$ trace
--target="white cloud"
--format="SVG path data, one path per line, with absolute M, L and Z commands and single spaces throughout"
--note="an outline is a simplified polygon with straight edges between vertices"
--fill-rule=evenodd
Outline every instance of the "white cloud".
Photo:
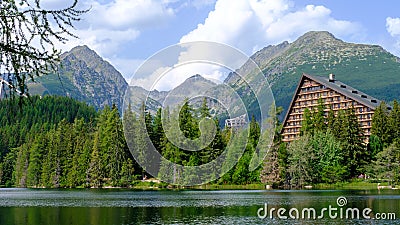
M 245 54 L 232 47 L 222 44 L 206 42 L 192 42 L 190 43 L 183 43 L 169 47 L 158 53 L 143 64 L 136 73 L 131 82 L 132 86 L 141 86 L 148 90 L 169 90 L 177 86 L 193 75 L 199 74 L 208 79 L 218 83 L 224 80 L 228 74 L 238 68 L 246 62 L 248 58 Z
M 178 85 L 182 83 L 188 78 L 196 74 L 200 74 L 204 77 L 216 83 L 220 83 L 221 79 L 225 78 L 228 72 L 228 71 L 220 66 L 204 63 L 196 63 L 192 64 L 184 64 L 173 68 L 169 68 L 166 74 L 162 77 L 154 84 L 152 89 L 163 90 L 170 90 Z
M 228 44 L 250 54 L 269 44 L 275 44 L 287 40 L 291 41 L 308 31 L 313 30 L 327 30 L 337 35 L 354 35 L 360 32 L 360 28 L 357 24 L 347 21 L 338 20 L 333 18 L 329 9 L 323 6 L 308 5 L 296 11 L 294 2 L 287 0 L 218 0 L 213 11 L 210 12 L 204 23 L 198 24 L 197 28 L 193 30 L 181 38 L 180 42 L 183 43 L 197 41 L 211 41 Z M 217 80 L 223 80 L 226 76 L 227 71 L 211 66 L 207 67 L 203 66 L 190 65 L 183 68 L 175 68 L 179 63 L 173 66 L 163 67 L 163 71 L 173 68 L 172 72 L 160 80 L 155 87 L 159 89 L 166 90 L 170 89 L 178 85 L 191 75 L 198 73 L 210 79 Z M 231 70 L 239 68 L 243 62 L 232 63 L 237 57 L 229 57 L 229 53 L 224 55 L 224 51 L 219 51 L 213 48 L 204 48 L 201 51 L 202 46 L 194 45 L 196 49 L 188 48 L 186 52 L 182 52 L 179 57 L 179 62 L 190 61 L 190 57 L 201 58 L 212 58 L 216 60 L 222 59 L 225 65 L 236 65 Z M 145 85 L 153 84 L 159 73 L 153 73 L 153 75 L 134 80 L 135 85 L 141 85 L 148 88 L 150 87 Z
M 388 32 L 394 40 L 392 41 L 395 42 L 388 45 L 392 45 L 389 47 L 391 52 L 397 55 L 399 55 L 400 53 L 400 18 L 395 18 L 387 17 L 386 20 L 386 28 Z
M 138 59 L 122 59 L 117 57 L 119 51 L 127 44 L 137 39 L 143 30 L 156 28 L 165 25 L 169 20 L 175 16 L 174 9 L 169 6 L 170 1 L 146 0 L 112 0 L 107 2 L 100 0 L 90 0 L 86 1 L 79 1 L 79 9 L 90 9 L 88 13 L 83 14 L 80 21 L 75 23 L 77 29 L 72 32 L 80 38 L 78 39 L 72 38 L 65 44 L 57 43 L 57 48 L 67 51 L 76 46 L 86 44 L 104 58 L 107 58 L 127 79 L 131 76 L 138 66 Z M 48 7 L 53 8 L 61 8 L 67 6 L 66 2 L 72 2 L 72 0 L 65 1 L 53 0 L 44 0 L 44 4 Z
M 96 1 L 91 2 L 92 10 L 93 12 L 89 14 L 88 19 L 89 23 L 93 26 L 100 27 L 104 27 L 112 29 L 126 29 L 130 28 L 141 29 L 151 26 L 151 27 L 163 25 L 168 19 L 174 16 L 174 10 L 168 6 L 168 3 L 164 3 L 154 0 L 115 0 L 106 4 L 101 4 Z
M 156 89 L 160 91 L 170 90 L 182 83 L 188 78 L 196 74 L 199 74 L 208 79 L 216 83 L 220 83 L 228 74 L 228 73 L 232 71 L 222 66 L 206 62 L 197 62 L 193 61 L 192 63 L 178 63 L 172 66 L 160 66 L 155 65 L 155 71 L 150 73 L 151 75 L 144 77 L 133 77 L 130 81 L 130 85 L 135 86 L 140 86 L 148 90 L 152 90 Z
M 78 44 L 85 44 L 97 51 L 101 56 L 110 58 L 113 54 L 117 53 L 124 44 L 137 38 L 141 34 L 142 30 L 149 29 L 161 26 L 174 16 L 174 10 L 168 6 L 168 2 L 162 2 L 155 0 L 113 0 L 103 4 L 101 0 L 91 0 L 87 1 L 79 1 L 79 9 L 91 9 L 81 16 L 81 21 L 74 23 L 77 29 L 72 32 L 77 35 L 79 39 L 70 38 L 70 41 L 66 44 L 58 44 L 58 47 L 66 51 Z M 57 0 L 44 0 L 43 4 L 51 8 L 62 8 L 69 4 L 64 3 L 62 4 Z M 72 2 L 72 0 L 68 0 L 67 2 Z
M 386 26 L 387 30 L 392 37 L 400 36 L 400 18 L 394 18 L 388 17 L 386 20 Z
M 90 29 L 78 30 L 74 33 L 80 38 L 76 39 L 71 38 L 67 43 L 67 44 L 62 46 L 63 50 L 68 50 L 75 46 L 84 44 L 88 46 L 104 57 L 110 56 L 117 52 L 119 48 L 122 44 L 135 39 L 139 36 L 140 32 L 134 29 L 118 30 L 98 29 L 88 28 Z
M 218 0 L 214 10 L 210 12 L 207 19 L 195 29 L 181 38 L 181 42 L 186 42 L 198 40 L 206 40 L 226 43 L 234 46 L 250 54 L 262 47 L 271 44 L 275 44 L 287 40 L 291 41 L 308 31 L 313 30 L 326 30 L 340 36 L 350 36 L 357 35 L 361 29 L 358 24 L 333 18 L 329 9 L 323 6 L 319 6 L 309 5 L 298 10 L 294 6 L 294 1 L 284 0 L 240 0 L 236 1 L 222 0 Z

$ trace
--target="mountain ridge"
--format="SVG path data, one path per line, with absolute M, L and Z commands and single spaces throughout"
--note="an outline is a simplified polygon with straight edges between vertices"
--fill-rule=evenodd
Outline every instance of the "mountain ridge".
M 378 45 L 374 45 L 351 43 L 345 42 L 337 38 L 331 33 L 324 31 L 312 31 L 304 34 L 292 43 L 284 42 L 278 45 L 265 47 L 251 56 L 251 58 L 260 68 L 271 85 L 275 98 L 277 106 L 283 106 L 286 110 L 294 93 L 298 81 L 303 73 L 306 73 L 319 76 L 327 76 L 331 73 L 335 74 L 337 79 L 373 96 L 379 99 L 389 102 L 400 96 L 400 59 Z M 233 73 L 224 81 L 228 84 L 234 86 L 238 89 L 245 85 L 238 82 L 238 77 Z M 235 71 L 239 74 L 246 74 L 246 62 L 242 67 Z
M 320 76 L 327 76 L 331 73 L 335 74 L 337 79 L 381 100 L 389 102 L 400 96 L 400 58 L 395 56 L 378 45 L 361 44 L 344 42 L 327 31 L 312 31 L 306 33 L 291 43 L 285 41 L 279 44 L 266 46 L 253 54 L 250 58 L 258 65 L 271 85 L 275 98 L 277 106 L 283 106 L 286 110 L 289 104 L 300 76 L 304 73 Z M 75 47 L 61 56 L 62 63 L 59 69 L 60 77 L 54 76 L 44 76 L 38 79 L 45 82 L 39 84 L 35 83 L 30 85 L 37 94 L 54 94 L 70 96 L 78 100 L 85 101 L 97 108 L 101 108 L 107 105 L 115 104 L 122 110 L 123 98 L 128 85 L 120 73 L 108 62 L 103 59 L 94 51 L 85 45 Z M 206 79 L 199 74 L 195 74 L 170 91 L 135 89 L 138 94 L 135 98 L 135 103 L 139 104 L 149 97 L 149 110 L 154 111 L 156 107 L 179 104 L 183 97 L 190 97 L 193 90 L 204 88 L 208 90 L 206 94 L 227 96 L 220 86 Z M 249 61 L 228 76 L 224 81 L 223 85 L 229 85 L 239 91 L 242 96 L 248 95 L 249 91 L 245 83 L 238 78 L 237 74 L 251 77 L 251 68 Z M 171 102 L 165 101 L 168 96 Z M 63 87 L 58 83 L 61 79 Z M 254 102 L 248 102 L 249 106 Z
M 29 84 L 29 89 L 33 90 L 33 94 L 45 95 L 47 94 L 54 95 L 69 96 L 78 100 L 84 101 L 98 109 L 100 109 L 107 105 L 110 106 L 114 104 L 120 109 L 122 109 L 122 99 L 128 85 L 126 81 L 121 74 L 108 62 L 102 58 L 94 51 L 85 46 L 77 46 L 66 52 L 61 55 L 61 61 L 58 67 L 58 76 L 54 73 L 37 78 L 38 83 L 33 83 Z

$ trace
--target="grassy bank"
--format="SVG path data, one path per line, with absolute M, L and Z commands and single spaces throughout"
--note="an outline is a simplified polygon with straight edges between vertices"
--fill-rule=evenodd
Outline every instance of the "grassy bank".
M 189 186 L 191 187 L 169 185 L 165 183 L 140 182 L 137 182 L 132 188 L 139 189 L 182 189 L 205 190 L 266 190 L 266 184 L 261 184 L 259 183 L 242 185 L 228 184 L 224 184 L 220 185 L 216 184 L 207 184 L 196 186 Z M 379 182 L 372 182 L 361 180 L 355 180 L 350 182 L 344 182 L 333 184 L 316 184 L 310 185 L 306 188 L 301 189 L 322 190 L 377 190 Z M 388 181 L 380 184 L 381 186 L 385 186 L 384 188 L 388 188 L 387 186 L 389 186 Z

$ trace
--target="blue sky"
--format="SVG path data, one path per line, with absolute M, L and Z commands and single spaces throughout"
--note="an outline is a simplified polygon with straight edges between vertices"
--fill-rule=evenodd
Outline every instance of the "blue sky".
M 76 45 L 86 44 L 118 69 L 128 81 L 133 79 L 133 83 L 145 82 L 146 77 L 132 77 L 136 69 L 148 58 L 162 49 L 174 44 L 200 40 L 214 41 L 231 45 L 249 55 L 266 46 L 278 44 L 284 41 L 292 42 L 307 31 L 314 30 L 327 30 L 344 41 L 358 43 L 377 44 L 396 55 L 400 57 L 400 1 L 396 0 L 303 0 L 194 0 L 187 1 L 172 0 L 80 0 L 81 7 L 91 7 L 90 12 L 83 16 L 83 20 L 77 23 L 75 32 L 81 39 L 72 40 L 65 45 L 59 46 L 64 50 L 68 50 Z M 170 89 L 175 84 L 170 84 L 159 89 Z M 56 4 L 59 0 L 45 0 Z M 178 78 L 176 84 L 182 81 Z M 188 74 L 181 77 L 189 76 L 193 74 Z

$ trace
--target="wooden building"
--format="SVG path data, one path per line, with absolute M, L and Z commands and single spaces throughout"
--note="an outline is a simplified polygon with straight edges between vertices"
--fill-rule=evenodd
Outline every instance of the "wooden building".
M 375 109 L 379 106 L 380 101 L 339 81 L 335 80 L 335 76 L 331 74 L 327 77 L 314 76 L 307 74 L 303 74 L 300 80 L 285 117 L 282 131 L 283 141 L 288 142 L 295 140 L 299 138 L 302 124 L 304 110 L 307 108 L 311 110 L 318 106 L 318 100 L 321 98 L 325 105 L 325 118 L 328 114 L 328 111 L 334 110 L 336 114 L 339 109 L 346 109 L 353 107 L 367 142 L 371 132 L 372 117 Z

